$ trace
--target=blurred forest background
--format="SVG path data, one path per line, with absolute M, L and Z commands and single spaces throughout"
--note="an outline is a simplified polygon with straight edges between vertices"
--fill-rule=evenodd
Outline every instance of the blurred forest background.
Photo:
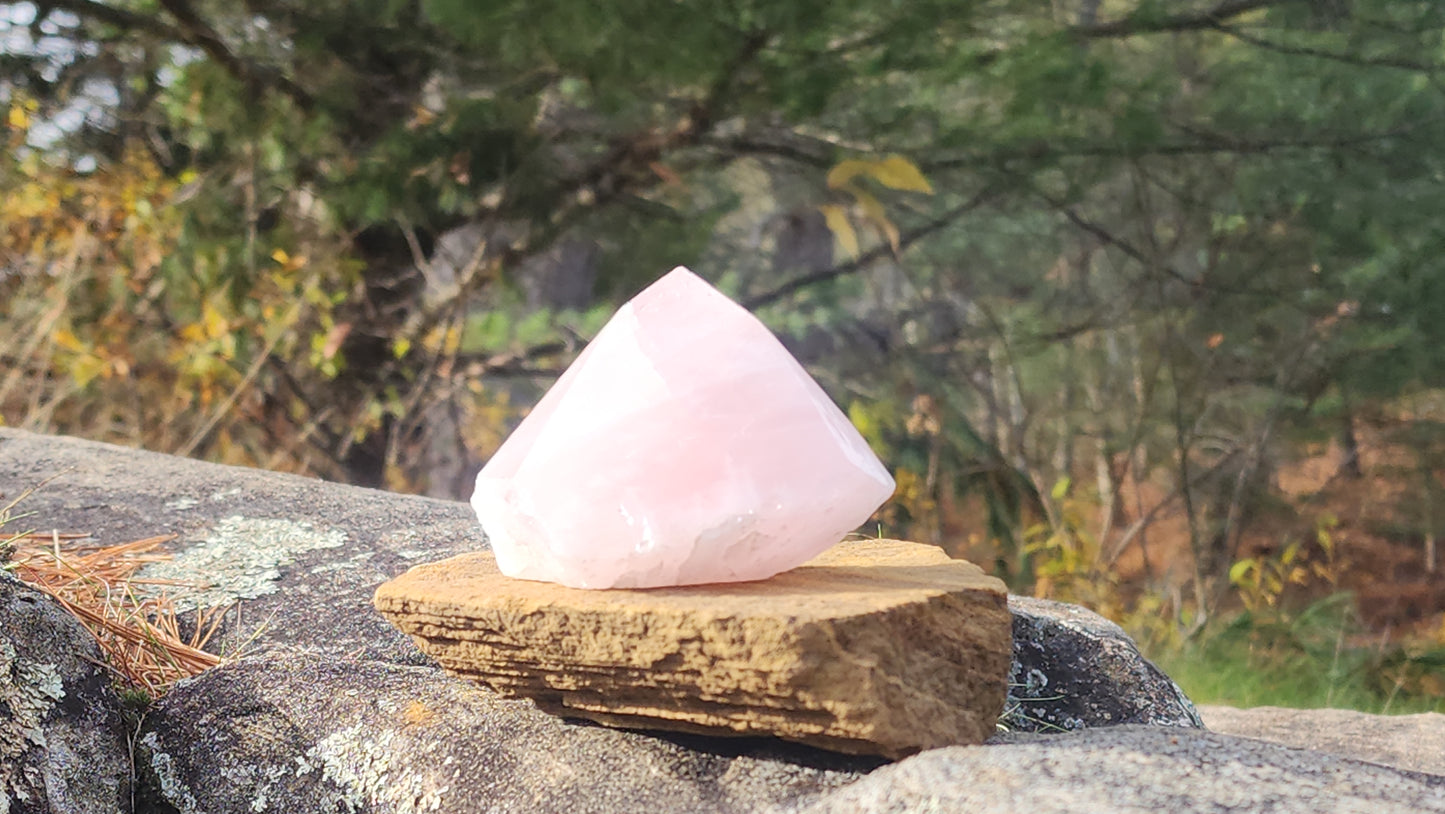
M 1199 700 L 1445 710 L 1445 5 L 1434 0 L 793 0 L 600 0 L 34 0 L 0 4 L 0 99 L 7 147 L 0 162 L 0 418 L 5 425 L 405 491 L 463 499 L 480 464 L 618 304 L 674 265 L 687 264 L 760 315 L 819 378 L 897 474 L 899 492 L 877 519 L 882 534 L 936 543 L 994 569 L 1014 590 L 1084 603 L 1123 623 Z

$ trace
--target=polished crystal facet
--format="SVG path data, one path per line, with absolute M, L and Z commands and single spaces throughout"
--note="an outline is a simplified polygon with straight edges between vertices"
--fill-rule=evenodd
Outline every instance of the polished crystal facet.
M 680 266 L 626 303 L 568 369 L 480 472 L 472 502 L 504 575 L 583 588 L 636 588 L 762 579 L 800 565 L 844 538 L 892 494 L 894 481 L 847 418 L 763 324 L 690 271 Z

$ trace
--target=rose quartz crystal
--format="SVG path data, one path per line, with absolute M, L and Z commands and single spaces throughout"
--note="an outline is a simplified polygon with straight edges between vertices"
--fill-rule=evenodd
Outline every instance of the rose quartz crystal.
M 472 502 L 504 575 L 583 588 L 637 588 L 763 579 L 801 564 L 843 539 L 892 494 L 894 481 L 847 418 L 761 322 L 684 267 L 678 267 L 624 305 L 579 356 L 480 472 Z

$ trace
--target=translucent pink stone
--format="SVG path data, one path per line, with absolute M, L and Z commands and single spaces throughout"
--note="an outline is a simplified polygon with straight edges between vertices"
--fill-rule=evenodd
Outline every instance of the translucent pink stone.
M 843 539 L 892 494 L 894 481 L 847 418 L 761 322 L 684 267 L 678 267 L 624 305 L 566 371 L 481 471 L 472 502 L 504 575 L 583 588 L 635 588 L 763 579 L 801 564 Z

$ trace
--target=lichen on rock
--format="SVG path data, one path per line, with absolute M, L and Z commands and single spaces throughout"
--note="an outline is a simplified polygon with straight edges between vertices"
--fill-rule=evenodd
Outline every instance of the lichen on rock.
M 32 748 L 46 748 L 47 742 L 42 724 L 53 705 L 65 697 L 63 682 L 54 665 L 34 662 L 19 656 L 13 644 L 5 638 L 0 638 L 0 709 L 9 713 L 0 715 L 0 814 L 9 811 L 11 797 L 22 803 L 29 797 L 25 787 L 34 785 L 35 777 L 21 777 L 30 767 L 20 759 Z
M 406 761 L 397 760 L 394 732 L 390 730 L 369 731 L 366 727 L 356 725 L 343 728 L 322 739 L 308 751 L 306 756 L 318 764 L 324 778 L 342 791 L 343 801 L 350 811 L 363 811 L 380 804 L 391 810 L 408 814 L 438 810 L 448 788 L 421 774 L 408 771 Z
M 148 761 L 150 769 L 167 800 L 176 806 L 181 814 L 195 814 L 198 810 L 196 799 L 189 789 L 181 779 L 171 756 L 160 749 L 155 732 L 148 732 L 141 739 L 141 744 L 148 752 Z
M 41 721 L 54 703 L 61 701 L 65 696 L 63 682 L 54 665 L 38 663 L 21 658 L 9 641 L 0 639 L 0 700 L 8 709 L 13 717 L 0 723 L 0 757 L 15 757 L 24 752 L 27 744 L 44 747 L 46 743 Z
M 100 662 L 101 653 L 90 634 L 53 599 L 0 570 L 0 813 L 107 814 L 129 810 L 129 763 L 119 701 Z
M 151 564 L 140 574 L 143 579 L 172 581 L 195 587 L 174 597 L 178 605 L 189 608 L 226 606 L 240 599 L 253 599 L 277 591 L 281 567 L 294 563 L 297 556 L 315 550 L 336 548 L 345 544 L 348 538 L 344 530 L 319 528 L 309 522 L 275 518 L 251 518 L 236 515 L 221 519 L 205 539 L 183 548 L 172 560 Z

